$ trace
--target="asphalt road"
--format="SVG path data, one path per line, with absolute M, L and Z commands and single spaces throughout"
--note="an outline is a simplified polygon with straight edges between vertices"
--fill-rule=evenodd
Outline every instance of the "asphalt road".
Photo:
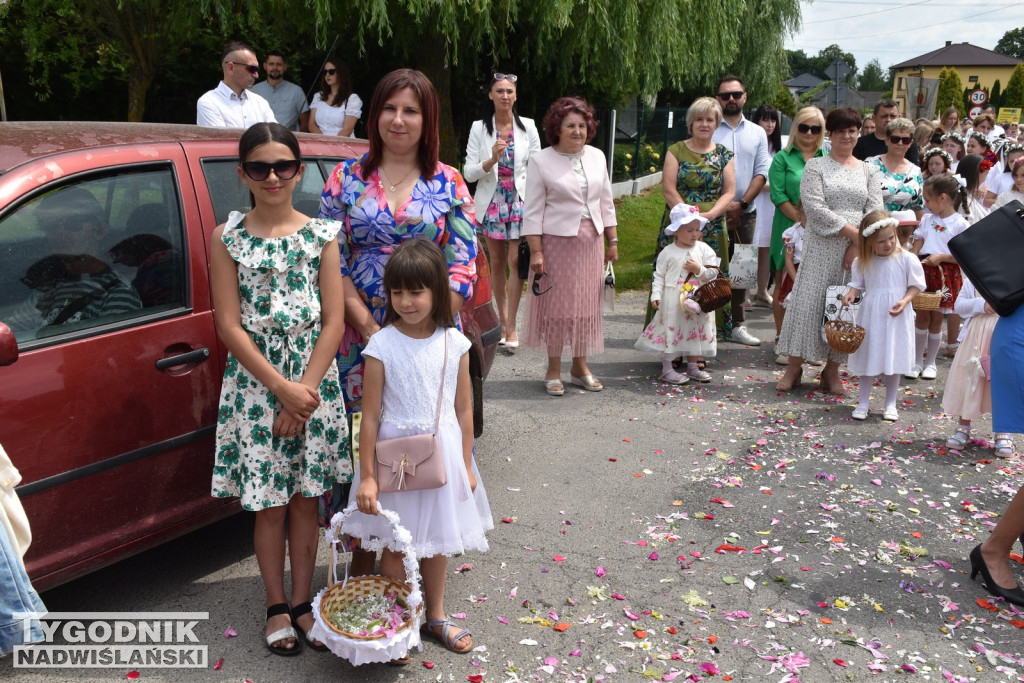
M 590 364 L 607 388 L 600 394 L 569 390 L 559 399 L 543 393 L 544 357 L 526 350 L 498 357 L 486 384 L 485 433 L 477 443 L 477 456 L 496 522 L 490 552 L 454 559 L 449 566 L 446 609 L 473 631 L 477 650 L 470 656 L 455 656 L 429 640 L 405 669 L 374 665 L 356 669 L 333 655 L 306 650 L 296 658 L 274 657 L 263 648 L 263 596 L 251 543 L 251 516 L 241 515 L 47 593 L 42 598 L 53 611 L 209 611 L 210 619 L 195 630 L 221 670 L 140 669 L 139 681 L 422 681 L 593 680 L 976 680 L 1016 680 L 1024 668 L 1024 649 L 1015 612 L 979 600 L 988 594 L 968 577 L 967 553 L 989 530 L 1022 478 L 1020 460 L 997 460 L 981 445 L 952 455 L 940 447 L 953 422 L 938 413 L 947 361 L 940 363 L 940 380 L 905 386 L 900 422 L 884 424 L 876 411 L 864 424 L 849 420 L 853 399 L 829 399 L 809 385 L 789 395 L 778 395 L 773 350 L 722 344 L 711 384 L 670 389 L 655 382 L 659 365 L 631 348 L 641 326 L 644 296 L 626 292 L 606 320 L 606 352 Z M 27 681 L 124 680 L 132 669 L 12 671 L 9 657 L 0 666 L 0 676 Z M 758 337 L 771 338 L 769 311 L 755 308 L 749 326 Z M 329 559 L 322 547 L 314 584 L 324 585 Z M 882 389 L 877 387 L 874 408 L 880 412 Z

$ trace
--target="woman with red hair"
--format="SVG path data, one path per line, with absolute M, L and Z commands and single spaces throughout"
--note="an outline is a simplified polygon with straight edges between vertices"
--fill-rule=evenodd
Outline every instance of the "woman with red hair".
M 600 391 L 604 387 L 593 375 L 587 364 L 588 355 L 603 352 L 602 292 L 604 262 L 618 260 L 615 212 L 605 156 L 600 150 L 587 144 L 596 135 L 597 125 L 593 109 L 582 98 L 562 97 L 551 106 L 543 120 L 546 138 L 551 145 L 531 158 L 527 176 L 526 193 L 530 200 L 526 206 L 522 230 L 531 250 L 530 265 L 533 276 L 526 323 L 525 343 L 529 346 L 546 348 L 548 359 L 545 388 L 549 395 L 560 396 L 565 394 L 560 372 L 562 350 L 569 345 L 572 355 L 570 381 L 588 391 Z

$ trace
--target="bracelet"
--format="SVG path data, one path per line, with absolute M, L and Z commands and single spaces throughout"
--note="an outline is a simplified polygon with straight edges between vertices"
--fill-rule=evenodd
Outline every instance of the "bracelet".
M 619 239 L 616 237 L 614 237 L 609 239 L 609 245 L 616 244 L 619 242 Z

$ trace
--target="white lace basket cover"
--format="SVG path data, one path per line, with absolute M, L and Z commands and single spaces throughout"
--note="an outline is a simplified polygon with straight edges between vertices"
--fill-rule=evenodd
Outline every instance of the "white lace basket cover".
M 422 598 L 418 563 L 410 532 L 401 525 L 397 513 L 378 507 L 378 516 L 367 515 L 353 507 L 335 514 L 325 534 L 332 553 L 331 581 L 329 586 L 321 590 L 314 599 L 312 605 L 315 623 L 312 629 L 312 636 L 327 646 L 333 653 L 347 660 L 354 666 L 372 663 L 384 663 L 403 656 L 414 648 L 422 650 L 420 627 L 422 619 Z M 369 639 L 354 639 L 341 635 L 324 623 L 320 608 L 321 599 L 329 588 L 337 582 L 338 551 L 337 546 L 339 535 L 346 532 L 344 522 L 353 516 L 361 516 L 361 527 L 371 529 L 372 533 L 364 535 L 361 540 L 363 550 L 377 551 L 386 548 L 404 554 L 404 565 L 407 583 L 411 589 L 407 601 L 412 615 L 409 627 L 400 630 L 394 636 Z M 349 582 L 348 568 L 346 564 L 345 585 Z

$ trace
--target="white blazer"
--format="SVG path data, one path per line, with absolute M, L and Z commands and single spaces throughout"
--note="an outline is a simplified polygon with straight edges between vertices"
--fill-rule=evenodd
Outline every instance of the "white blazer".
M 489 135 L 482 119 L 472 124 L 467 146 L 466 160 L 463 173 L 465 181 L 477 183 L 474 201 L 477 207 L 478 223 L 482 221 L 496 189 L 498 180 L 498 164 L 493 165 L 489 173 L 483 169 L 483 162 L 491 158 L 493 145 L 496 141 L 496 130 L 492 115 L 492 131 Z M 531 157 L 541 151 L 539 133 L 533 120 L 525 117 L 519 117 L 525 127 L 525 133 L 513 122 L 515 143 L 514 152 L 514 179 L 517 192 L 521 201 L 526 202 L 526 187 L 527 167 Z

